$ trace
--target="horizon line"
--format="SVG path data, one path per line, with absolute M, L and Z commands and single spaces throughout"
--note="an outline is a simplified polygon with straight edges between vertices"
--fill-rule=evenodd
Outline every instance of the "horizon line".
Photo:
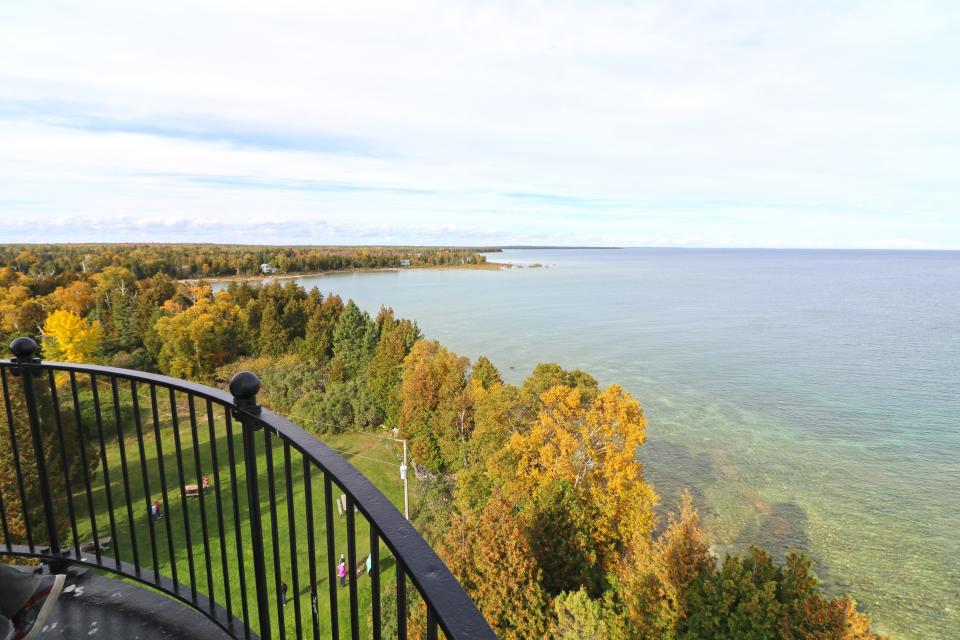
M 772 251 L 866 251 L 907 252 L 960 252 L 960 248 L 928 247 L 871 247 L 759 246 L 673 245 L 565 245 L 511 244 L 482 243 L 478 244 L 412 244 L 408 243 L 388 244 L 381 243 L 365 244 L 334 243 L 328 244 L 211 242 L 146 241 L 107 241 L 37 242 L 12 242 L 0 241 L 0 246 L 44 247 L 69 246 L 106 246 L 110 245 L 183 246 L 293 248 L 315 248 L 319 249 L 354 248 L 429 248 L 474 249 L 481 253 L 485 250 L 585 250 L 621 250 L 630 249 L 663 250 Z

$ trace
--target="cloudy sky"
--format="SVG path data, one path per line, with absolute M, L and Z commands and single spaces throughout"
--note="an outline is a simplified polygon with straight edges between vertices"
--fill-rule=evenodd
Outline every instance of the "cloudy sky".
M 176 2 L 0 0 L 0 241 L 211 241 L 240 243 L 597 244 L 625 245 L 960 248 L 960 2 L 706 1 L 462 2 L 278 1 Z

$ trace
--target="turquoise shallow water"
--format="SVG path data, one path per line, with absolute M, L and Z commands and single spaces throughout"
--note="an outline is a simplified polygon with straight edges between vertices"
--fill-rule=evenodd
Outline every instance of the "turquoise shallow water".
M 816 571 L 832 593 L 852 592 L 873 617 L 877 628 L 898 638 L 960 638 L 960 275 L 960 252 L 796 251 L 628 249 L 622 250 L 509 250 L 491 259 L 547 267 L 500 270 L 410 270 L 303 278 L 301 283 L 350 297 L 372 312 L 382 303 L 419 322 L 425 334 L 470 357 L 487 354 L 510 381 L 519 382 L 538 361 L 586 369 L 604 384 L 621 383 L 643 403 L 649 420 L 649 441 L 640 455 L 666 507 L 675 502 L 683 487 L 691 487 L 718 552 L 743 549 L 752 542 L 781 554 L 795 546 L 814 557 Z

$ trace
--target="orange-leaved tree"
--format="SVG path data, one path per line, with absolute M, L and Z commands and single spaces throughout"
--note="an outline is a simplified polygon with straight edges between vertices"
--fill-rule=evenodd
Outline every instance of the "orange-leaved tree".
M 547 598 L 540 585 L 540 571 L 525 534 L 523 523 L 514 503 L 499 493 L 492 498 L 478 515 L 470 513 L 455 516 L 438 550 L 443 559 L 500 637 L 505 640 L 521 640 L 546 637 L 548 627 Z
M 618 604 L 615 628 L 624 636 L 644 640 L 674 639 L 680 622 L 687 614 L 689 590 L 694 581 L 714 570 L 715 562 L 699 526 L 699 515 L 693 507 L 690 495 L 685 491 L 677 514 L 670 513 L 667 529 L 655 540 L 646 535 L 636 535 L 617 569 L 615 597 Z

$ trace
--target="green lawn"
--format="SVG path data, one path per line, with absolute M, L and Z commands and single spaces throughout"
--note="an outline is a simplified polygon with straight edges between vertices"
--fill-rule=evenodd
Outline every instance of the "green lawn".
M 142 430 L 143 456 L 134 419 L 122 420 L 123 447 L 127 462 L 132 521 L 128 508 L 109 384 L 100 389 L 112 512 L 116 534 L 111 550 L 104 555 L 133 563 L 135 550 L 139 564 L 172 578 L 175 572 L 188 597 L 191 561 L 198 591 L 208 595 L 225 608 L 228 594 L 233 615 L 242 620 L 242 603 L 245 596 L 251 627 L 258 628 L 257 605 L 253 583 L 254 567 L 250 533 L 240 426 L 234 422 L 232 442 L 236 463 L 232 468 L 229 461 L 230 439 L 222 409 L 213 407 L 213 443 L 205 403 L 196 404 L 195 430 L 186 399 L 178 394 L 177 405 L 184 484 L 195 484 L 199 475 L 208 475 L 211 485 L 202 497 L 181 498 L 177 450 L 168 392 L 158 389 L 157 400 L 167 503 L 163 518 L 153 525 L 155 545 L 151 541 L 147 500 L 162 499 L 160 462 L 148 389 L 138 390 Z M 312 471 L 313 523 L 307 520 L 303 459 L 291 448 L 292 471 L 289 491 L 292 495 L 293 519 L 289 517 L 283 443 L 271 434 L 276 520 L 271 515 L 265 432 L 256 432 L 257 464 L 267 576 L 270 583 L 270 618 L 275 637 L 296 637 L 297 604 L 305 638 L 313 635 L 308 543 L 308 530 L 311 526 L 315 535 L 318 630 L 321 638 L 331 636 L 323 476 L 315 466 Z M 324 440 L 348 459 L 403 512 L 403 491 L 397 466 L 379 461 L 396 462 L 397 445 L 366 434 L 342 434 Z M 93 510 L 99 537 L 111 536 L 110 517 L 104 472 L 99 467 L 91 476 Z M 387 618 L 391 618 L 394 599 L 385 593 L 395 589 L 395 561 L 384 545 L 380 545 L 381 602 Z M 78 535 L 81 541 L 93 540 L 86 490 L 82 484 L 73 486 L 73 504 L 79 522 Z M 360 637 L 370 638 L 371 579 L 365 574 L 358 578 Z M 346 518 L 332 505 L 336 556 L 347 555 Z M 364 560 L 371 550 L 367 520 L 356 513 L 357 562 Z M 349 589 L 337 587 L 340 635 L 350 637 Z M 241 588 L 234 509 L 235 485 L 241 525 L 240 553 L 247 587 L 245 595 Z M 275 572 L 289 586 L 287 607 L 277 606 Z M 216 493 L 218 471 L 225 545 L 221 550 Z M 121 404 L 131 403 L 130 387 L 121 388 Z M 295 561 L 291 562 L 291 523 L 296 547 Z M 278 546 L 279 567 L 274 560 L 273 545 Z M 333 498 L 338 499 L 342 492 L 334 485 Z M 299 579 L 299 589 L 295 590 L 294 571 Z M 144 469 L 149 493 L 144 491 Z M 209 568 L 204 551 L 209 551 Z

